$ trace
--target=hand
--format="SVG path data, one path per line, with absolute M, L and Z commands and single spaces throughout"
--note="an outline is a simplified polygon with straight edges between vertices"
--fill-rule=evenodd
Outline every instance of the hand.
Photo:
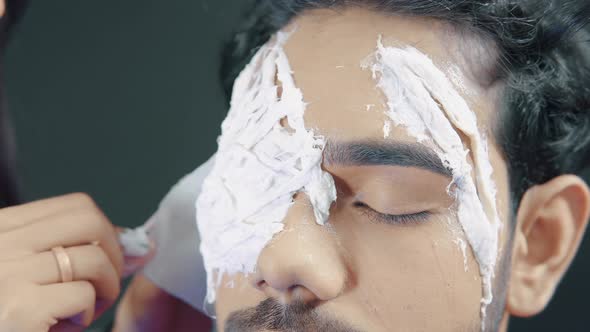
M 120 293 L 120 282 L 124 269 L 124 256 L 118 241 L 117 230 L 96 205 L 90 197 L 84 194 L 72 194 L 0 210 L 0 331 L 21 332 L 60 332 L 81 331 L 114 303 Z M 62 282 L 59 266 L 51 248 L 63 246 L 70 260 L 73 272 L 73 282 Z
M 113 332 L 151 332 L 172 331 L 179 332 L 210 331 L 212 326 L 211 319 L 182 301 L 167 293 L 152 282 L 142 274 L 138 274 L 134 278 L 124 295 L 117 309 L 114 329 Z

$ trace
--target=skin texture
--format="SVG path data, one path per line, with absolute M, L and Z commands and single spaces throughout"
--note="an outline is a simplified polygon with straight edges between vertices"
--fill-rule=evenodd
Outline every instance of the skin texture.
M 48 331 L 58 332 L 69 331 L 81 331 L 113 304 L 119 295 L 121 278 L 135 271 L 124 271 L 124 265 L 132 265 L 139 269 L 152 256 L 153 250 L 145 257 L 125 258 L 118 242 L 117 230 L 110 222 L 89 196 L 82 194 L 71 194 L 64 196 L 48 199 L 0 210 L 0 330 L 5 331 L 31 332 Z M 63 246 L 70 259 L 73 272 L 73 282 L 62 282 L 58 265 L 50 248 Z
M 218 329 L 223 330 L 231 314 L 252 319 L 246 311 L 269 299 L 286 306 L 297 303 L 306 303 L 314 314 L 336 320 L 362 331 L 478 331 L 480 327 L 481 282 L 478 267 L 471 251 L 467 250 L 466 263 L 456 240 L 461 237 L 459 225 L 448 208 L 451 204 L 445 190 L 448 178 L 415 168 L 351 166 L 324 164 L 325 169 L 336 177 L 339 197 L 331 212 L 329 227 L 318 226 L 313 219 L 313 212 L 305 195 L 296 195 L 294 204 L 284 221 L 285 229 L 268 244 L 258 259 L 257 272 L 252 275 L 225 276 L 216 303 Z M 442 23 L 426 19 L 386 16 L 366 10 L 353 8 L 339 11 L 319 10 L 306 13 L 296 18 L 286 30 L 296 29 L 285 48 L 294 72 L 295 81 L 309 104 L 305 114 L 306 125 L 332 140 L 347 141 L 372 139 L 383 140 L 384 100 L 368 71 L 363 71 L 358 64 L 374 51 L 378 37 L 382 34 L 385 46 L 413 46 L 426 54 L 445 72 L 453 68 L 463 85 L 457 87 L 477 116 L 479 126 L 485 130 L 493 125 L 497 90 L 480 88 L 476 79 L 481 68 L 473 67 L 467 44 L 474 42 L 454 36 L 452 29 Z M 509 315 L 528 316 L 536 314 L 544 308 L 575 253 L 588 219 L 589 194 L 587 186 L 576 176 L 563 176 L 529 191 L 518 210 L 514 245 L 506 248 L 510 234 L 508 183 L 506 165 L 494 142 L 490 142 L 490 156 L 497 188 L 498 211 L 505 226 L 500 237 L 500 253 L 512 254 L 512 268 L 495 272 L 510 281 L 508 290 L 503 286 L 494 289 L 497 310 L 489 311 L 491 318 L 486 325 L 505 332 Z M 358 206 L 359 201 L 379 213 L 394 214 L 416 213 L 426 208 L 433 214 L 428 220 L 411 225 L 393 225 L 375 221 L 374 212 Z M 415 142 L 402 128 L 393 127 L 388 141 Z M 303 321 L 301 330 L 313 329 Z M 369 112 L 366 105 L 375 105 Z M 502 302 L 507 291 L 507 303 Z
M 512 255 L 513 262 L 506 310 L 513 315 L 525 317 L 534 315 L 542 311 L 548 304 L 558 284 L 575 256 L 584 235 L 588 222 L 590 206 L 590 194 L 588 188 L 581 179 L 575 176 L 566 175 L 554 179 L 542 185 L 536 186 L 527 192 L 520 206 L 517 218 L 518 222 Z
M 316 310 L 344 321 L 361 331 L 465 331 L 478 326 L 481 285 L 477 264 L 470 251 L 467 255 L 467 273 L 464 264 L 464 258 L 452 230 L 460 226 L 448 211 L 451 203 L 445 190 L 450 180 L 433 173 L 413 168 L 324 165 L 338 180 L 339 201 L 331 212 L 332 231 L 315 224 L 305 197 L 299 197 L 285 220 L 286 230 L 274 239 L 260 255 L 257 275 L 237 277 L 235 288 L 221 287 L 217 304 L 218 326 L 222 329 L 230 312 L 255 305 L 267 297 L 280 298 L 282 303 L 288 303 L 298 293 L 305 293 L 308 300 L 316 298 L 321 301 Z M 309 105 L 305 114 L 306 125 L 333 140 L 350 141 L 371 139 L 383 141 L 385 101 L 369 72 L 360 68 L 360 62 L 374 52 L 379 35 L 383 35 L 386 45 L 413 46 L 432 57 L 436 64 L 455 63 L 442 42 L 439 23 L 418 19 L 385 17 L 362 10 L 347 10 L 340 13 L 329 11 L 311 12 L 296 19 L 288 30 L 297 27 L 285 48 L 293 69 L 295 80 Z M 421 212 L 426 204 L 433 215 L 428 221 L 406 226 L 386 224 L 372 221 L 363 209 L 356 208 L 354 203 L 360 201 L 376 211 L 388 214 L 407 214 Z M 402 128 L 393 127 L 388 141 L 416 143 Z M 505 171 L 499 171 L 495 182 L 506 183 Z M 491 156 L 495 165 L 500 164 L 499 153 Z M 366 105 L 375 105 L 369 112 Z M 476 112 L 486 113 L 475 106 Z M 486 99 L 483 94 L 476 99 Z

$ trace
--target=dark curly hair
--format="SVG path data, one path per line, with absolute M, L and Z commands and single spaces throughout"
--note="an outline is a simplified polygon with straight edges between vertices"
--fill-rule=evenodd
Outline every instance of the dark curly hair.
M 590 148 L 590 34 L 586 27 L 590 20 L 590 2 L 586 0 L 420 0 L 257 0 L 247 14 L 246 18 L 224 50 L 221 72 L 222 83 L 229 100 L 234 80 L 260 46 L 294 17 L 306 10 L 318 8 L 336 8 L 350 5 L 367 7 L 376 11 L 440 19 L 480 37 L 484 46 L 497 56 L 486 80 L 489 84 L 502 83 L 502 92 L 494 125 L 495 138 L 508 164 L 512 205 L 515 212 L 524 193 L 533 185 L 543 183 L 561 174 L 577 174 L 589 182 Z

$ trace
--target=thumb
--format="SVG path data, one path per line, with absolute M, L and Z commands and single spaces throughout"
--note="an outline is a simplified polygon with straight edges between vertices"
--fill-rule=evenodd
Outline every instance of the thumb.
M 154 257 L 156 250 L 155 242 L 149 237 L 146 231 L 143 227 L 135 228 L 137 229 L 121 228 L 117 227 L 119 242 L 122 248 L 124 256 L 124 267 L 123 278 L 127 277 L 133 274 L 139 270 L 149 262 Z

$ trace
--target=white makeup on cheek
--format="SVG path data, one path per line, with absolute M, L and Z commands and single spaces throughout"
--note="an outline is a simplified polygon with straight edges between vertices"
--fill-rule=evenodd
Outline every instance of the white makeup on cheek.
M 215 300 L 215 290 L 224 274 L 253 273 L 259 254 L 272 237 L 283 229 L 283 220 L 292 204 L 294 194 L 301 192 L 307 195 L 313 207 L 316 222 L 323 225 L 327 221 L 330 207 L 337 196 L 333 178 L 321 168 L 325 139 L 305 128 L 303 116 L 306 106 L 301 92 L 295 85 L 287 57 L 282 47 L 288 38 L 288 34 L 280 32 L 269 43 L 261 48 L 235 82 L 230 110 L 222 125 L 222 133 L 218 140 L 218 150 L 213 168 L 203 184 L 203 189 L 196 203 L 198 226 L 201 237 L 201 248 L 208 281 L 207 299 L 210 304 Z M 285 117 L 288 121 L 288 128 L 283 127 L 280 122 Z M 280 90 L 275 81 L 280 82 Z
M 438 69 L 426 55 L 411 47 L 405 48 L 384 47 L 379 39 L 377 51 L 370 59 L 370 64 L 363 63 L 363 67 L 371 69 L 379 87 L 387 98 L 388 108 L 387 116 L 397 125 L 405 127 L 411 136 L 435 149 L 442 161 L 453 172 L 453 180 L 448 192 L 455 196 L 458 206 L 458 219 L 479 265 L 483 289 L 482 308 L 482 331 L 487 306 L 492 300 L 492 280 L 498 252 L 498 240 L 501 224 L 497 213 L 495 200 L 496 190 L 492 178 L 492 169 L 488 154 L 486 140 L 479 132 L 475 115 L 442 71 Z M 474 161 L 475 183 L 472 178 L 472 168 L 467 159 L 469 151 L 465 149 L 457 130 L 468 137 Z

